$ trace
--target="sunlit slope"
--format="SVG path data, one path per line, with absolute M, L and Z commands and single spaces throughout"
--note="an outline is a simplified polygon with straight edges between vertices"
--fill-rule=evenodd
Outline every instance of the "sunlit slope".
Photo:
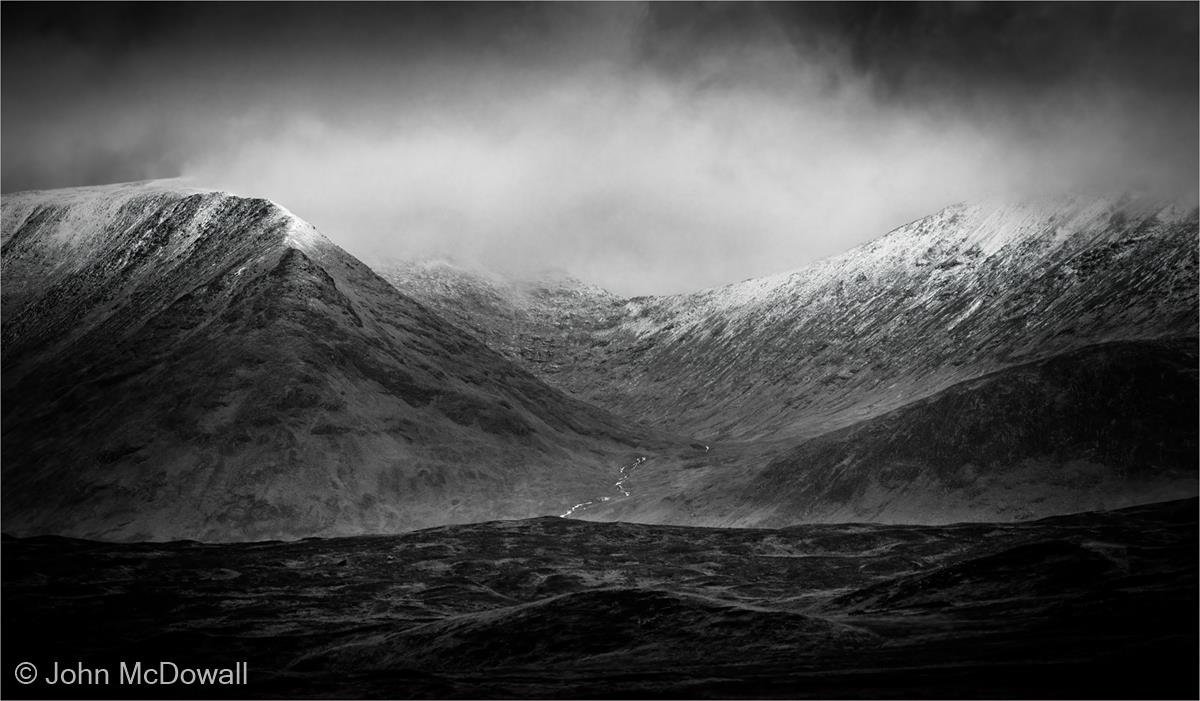
M 607 483 L 609 471 L 645 437 L 611 416 L 553 390 L 395 289 L 289 212 L 268 201 L 180 188 L 169 182 L 5 195 L 3 203 L 3 419 L 4 531 L 18 534 L 53 533 L 120 539 L 172 538 L 227 539 L 376 532 L 483 519 L 555 513 L 582 488 Z

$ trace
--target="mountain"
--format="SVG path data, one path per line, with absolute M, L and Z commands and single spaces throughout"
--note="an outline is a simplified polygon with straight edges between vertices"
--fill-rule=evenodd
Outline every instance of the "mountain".
M 1195 495 L 1197 292 L 1197 211 L 1129 197 L 1025 204 L 956 205 L 897 229 L 865 245 L 791 273 L 686 294 L 621 300 L 584 290 L 556 313 L 542 305 L 543 330 L 567 318 L 573 333 L 540 346 L 554 351 L 525 365 L 553 385 L 625 417 L 693 436 L 710 451 L 678 461 L 649 459 L 632 477 L 633 498 L 603 500 L 577 514 L 584 518 L 743 526 L 843 519 L 933 522 L 977 518 L 1021 518 Z M 480 317 L 461 292 L 479 283 L 469 270 L 441 274 L 455 283 L 433 286 L 412 278 L 400 285 L 409 295 L 465 318 L 470 329 Z M 507 295 L 506 315 L 522 319 L 521 297 Z
M 639 394 L 617 391 L 615 400 L 631 415 L 710 436 L 713 440 L 810 435 L 901 405 L 959 382 L 994 370 L 1102 342 L 1197 336 L 1197 214 L 1138 202 L 1119 203 L 1076 201 L 1053 207 L 954 207 L 900 228 L 871 243 L 793 273 L 687 295 L 630 302 L 627 321 L 607 334 L 608 366 L 616 362 Z
M 111 539 L 170 539 L 234 540 L 395 531 L 432 525 L 561 512 L 576 500 L 577 492 L 605 489 L 629 455 L 671 442 L 551 388 L 396 289 L 284 208 L 265 200 L 153 182 L 7 195 L 3 199 L 3 528 L 14 535 L 48 533 Z
M 572 370 L 561 374 L 530 365 L 545 378 L 615 412 L 716 441 L 809 436 L 885 411 L 988 372 L 1101 342 L 1197 336 L 1197 214 L 1146 200 L 1075 200 L 1034 205 L 957 205 L 899 228 L 870 243 L 793 272 L 688 294 L 615 300 L 601 293 L 565 306 L 557 317 L 574 321 L 575 341 L 549 362 Z M 476 316 L 460 291 L 410 284 L 401 286 L 408 294 L 444 310 L 454 306 L 470 317 Z
M 530 279 L 510 279 L 478 266 L 439 258 L 418 260 L 385 259 L 371 262 L 372 267 L 397 289 L 427 305 L 441 316 L 467 330 L 498 352 L 566 390 L 586 397 L 595 377 L 575 374 L 573 350 L 593 345 L 593 330 L 616 323 L 625 315 L 625 300 L 597 286 L 588 284 L 558 270 Z
M 587 519 L 718 526 L 773 526 L 840 520 L 936 523 L 982 519 L 1012 520 L 1191 496 L 1196 493 L 1197 401 L 1197 212 L 1127 198 L 1014 206 L 956 206 L 898 229 L 868 244 L 792 273 L 681 295 L 624 299 L 561 274 L 519 282 L 445 261 L 393 263 L 378 275 L 285 209 L 265 200 L 151 182 L 9 195 L 2 202 L 3 528 L 14 535 L 49 533 L 98 538 L 231 540 L 388 532 L 445 524 L 552 514 Z

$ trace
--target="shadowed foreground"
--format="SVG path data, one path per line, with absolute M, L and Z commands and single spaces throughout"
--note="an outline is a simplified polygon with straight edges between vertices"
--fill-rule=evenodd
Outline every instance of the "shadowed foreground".
M 234 696 L 239 697 L 888 697 L 1195 698 L 1197 694 L 1197 499 L 1148 506 L 1020 523 L 931 526 L 823 525 L 771 530 L 703 529 L 545 518 L 438 528 L 394 536 L 216 545 L 194 543 L 110 544 L 59 538 L 6 539 L 3 548 L 4 697 Z M 248 686 L 130 686 L 117 684 L 118 663 L 167 661 L 186 667 L 217 667 L 248 661 Z M 56 662 L 115 670 L 108 686 L 47 686 L 40 679 Z M 33 685 L 16 685 L 12 670 L 24 660 L 44 671 Z

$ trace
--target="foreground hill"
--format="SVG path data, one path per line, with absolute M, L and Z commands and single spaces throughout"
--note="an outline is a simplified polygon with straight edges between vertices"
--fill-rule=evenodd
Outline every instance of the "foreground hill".
M 932 527 L 859 524 L 811 525 L 775 530 L 600 524 L 553 518 L 442 527 L 402 535 L 250 544 L 108 544 L 57 538 L 7 540 L 3 549 L 4 667 L 26 660 L 45 670 L 54 659 L 82 660 L 89 667 L 114 668 L 120 660 L 173 661 L 181 667 L 219 667 L 247 661 L 249 684 L 235 687 L 24 686 L 4 675 L 5 697 L 122 698 L 185 694 L 201 697 L 374 698 L 1196 698 L 1197 688 L 1197 504 L 1194 499 L 1113 512 L 1089 513 L 1016 524 L 977 523 Z
M 12 194 L 3 199 L 3 529 L 16 534 L 52 533 L 120 539 L 197 538 L 212 540 L 393 531 L 437 524 L 558 512 L 582 489 L 600 489 L 647 434 L 548 386 L 396 290 L 305 223 L 271 202 L 156 183 Z

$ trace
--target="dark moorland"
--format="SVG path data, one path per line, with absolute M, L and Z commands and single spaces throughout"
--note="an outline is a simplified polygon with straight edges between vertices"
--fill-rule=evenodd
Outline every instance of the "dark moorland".
M 401 535 L 232 544 L 170 543 L 113 544 L 54 537 L 6 538 L 3 549 L 3 657 L 6 671 L 25 659 L 46 670 L 53 659 L 115 669 L 119 660 L 215 667 L 248 661 L 249 687 L 19 686 L 5 674 L 4 696 L 69 697 L 186 695 L 252 697 L 662 698 L 666 697 L 1197 698 L 1197 499 L 1146 506 L 1015 523 L 934 526 L 810 525 L 777 529 L 712 529 L 543 518 L 441 527 Z

